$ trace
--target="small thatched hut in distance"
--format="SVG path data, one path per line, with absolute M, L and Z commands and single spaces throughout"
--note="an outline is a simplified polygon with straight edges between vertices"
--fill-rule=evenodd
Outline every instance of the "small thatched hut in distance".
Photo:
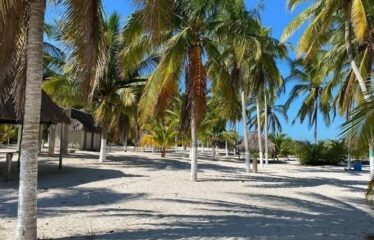
M 259 150 L 259 145 L 258 136 L 257 132 L 250 132 L 248 136 L 249 146 L 250 151 L 253 152 L 258 152 Z M 268 137 L 268 149 L 269 153 L 274 152 L 275 150 L 275 145 Z M 245 147 L 244 144 L 244 139 L 242 139 L 241 142 L 238 143 L 237 148 L 242 152 L 244 152 Z M 264 145 L 265 147 L 265 137 L 263 136 L 261 136 L 262 146 L 264 152 L 265 150 Z
M 71 123 L 67 126 L 63 126 L 63 144 L 64 152 L 66 152 L 68 148 L 73 149 L 93 151 L 97 151 L 100 150 L 101 130 L 97 125 L 92 114 L 84 112 L 83 111 L 72 108 L 70 109 L 65 109 L 65 113 L 70 117 Z M 60 140 L 60 136 L 57 139 L 58 143 Z

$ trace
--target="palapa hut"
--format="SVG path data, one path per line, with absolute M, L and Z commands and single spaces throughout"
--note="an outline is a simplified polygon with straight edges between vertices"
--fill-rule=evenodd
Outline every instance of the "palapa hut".
M 248 134 L 249 148 L 251 152 L 258 152 L 259 150 L 258 132 L 251 132 Z M 274 152 L 275 150 L 275 145 L 268 137 L 268 149 L 269 153 Z M 240 152 L 244 152 L 245 148 L 244 143 L 244 139 L 242 139 L 241 142 L 238 143 L 237 148 L 238 148 Z M 261 136 L 262 146 L 263 149 L 261 150 L 265 151 L 265 147 L 264 149 L 265 143 L 265 137 L 263 136 Z
M 70 117 L 70 124 L 67 126 L 63 126 L 63 151 L 67 152 L 69 147 L 72 150 L 78 149 L 79 150 L 97 151 L 100 150 L 101 130 L 97 125 L 92 114 L 88 113 L 72 108 L 70 109 L 65 109 L 65 113 Z M 57 141 L 60 142 L 60 137 L 57 137 Z
M 41 110 L 40 123 L 43 124 L 51 124 L 64 123 L 69 124 L 70 122 L 69 118 L 64 114 L 63 109 L 56 105 L 49 97 L 46 93 L 42 92 L 41 106 Z M 4 97 L 0 99 L 0 123 L 13 124 L 22 124 L 23 120 L 23 115 L 17 116 L 16 110 L 14 104 L 13 98 L 9 95 Z
M 42 136 L 43 123 L 45 125 L 55 126 L 57 124 L 70 124 L 70 120 L 64 113 L 63 109 L 56 105 L 46 93 L 42 91 L 41 104 L 41 111 L 40 120 L 41 128 L 40 126 L 41 132 Z M 6 96 L 0 97 L 0 124 L 17 124 L 22 126 L 23 120 L 23 113 L 17 115 L 16 109 L 14 103 L 14 99 L 11 94 Z M 18 138 L 18 142 L 19 152 L 21 151 L 20 144 L 22 140 L 22 131 L 19 131 Z M 60 159 L 59 168 L 63 167 L 62 166 L 62 156 L 60 150 Z M 18 129 L 21 130 L 21 128 Z

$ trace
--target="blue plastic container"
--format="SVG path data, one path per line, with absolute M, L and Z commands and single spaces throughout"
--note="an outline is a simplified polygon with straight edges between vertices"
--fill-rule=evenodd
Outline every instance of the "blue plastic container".
M 355 160 L 353 165 L 354 171 L 362 171 L 362 165 L 361 161 L 357 160 Z

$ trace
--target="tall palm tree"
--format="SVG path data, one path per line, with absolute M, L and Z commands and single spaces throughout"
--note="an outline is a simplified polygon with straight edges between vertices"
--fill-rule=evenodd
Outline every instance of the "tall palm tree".
M 241 118 L 242 119 L 245 151 L 245 162 L 246 172 L 250 173 L 250 155 L 248 138 L 247 117 L 246 109 L 248 102 L 249 91 L 248 84 L 249 79 L 245 76 L 250 64 L 247 59 L 256 59 L 259 55 L 261 51 L 261 46 L 260 41 L 264 40 L 264 36 L 260 35 L 261 27 L 257 11 L 250 12 L 245 9 L 245 7 L 240 4 L 234 8 L 231 8 L 229 18 L 226 22 L 222 24 L 218 32 L 231 32 L 235 33 L 235 37 L 224 35 L 219 38 L 220 43 L 223 43 L 221 49 L 221 57 L 220 61 L 214 61 L 208 62 L 208 76 L 214 80 L 213 87 L 213 94 L 221 96 L 221 105 L 223 109 L 222 114 L 226 115 L 230 121 L 235 122 Z M 257 162 L 253 161 L 253 171 L 257 173 Z M 231 111 L 226 114 L 225 109 Z
M 171 21 L 170 28 L 162 34 L 165 40 L 159 49 L 162 57 L 159 64 L 147 83 L 140 104 L 142 111 L 142 117 L 145 119 L 155 113 L 162 113 L 170 103 L 170 99 L 177 94 L 179 77 L 184 70 L 186 77 L 186 92 L 187 94 L 182 124 L 185 129 L 190 125 L 191 135 L 192 156 L 191 161 L 191 181 L 197 181 L 197 139 L 196 130 L 202 121 L 205 110 L 206 83 L 207 81 L 205 68 L 203 62 L 203 52 L 207 54 L 208 59 L 215 57 L 217 54 L 216 48 L 212 41 L 212 37 L 214 34 L 215 26 L 220 21 L 215 21 L 219 15 L 223 17 L 224 6 L 234 4 L 227 1 L 202 1 L 194 0 L 192 1 L 173 1 L 170 17 Z M 138 32 L 139 21 L 136 21 L 137 15 L 133 15 L 132 26 L 128 26 L 126 36 L 144 36 L 144 34 L 134 34 Z M 139 12 L 145 14 L 148 7 L 154 1 L 147 1 L 147 5 Z M 151 30 L 151 35 L 146 40 L 152 39 L 155 33 Z M 143 32 L 150 32 L 145 28 L 143 27 Z M 144 20 L 144 16 L 150 15 L 144 15 L 139 18 Z
M 366 76 L 357 65 L 356 61 L 364 62 L 369 59 L 368 56 L 374 45 L 374 41 L 372 37 L 374 30 L 373 26 L 371 2 L 366 0 L 330 1 L 319 0 L 312 3 L 312 5 L 305 10 L 291 22 L 284 31 L 282 38 L 283 41 L 289 37 L 302 25 L 306 22 L 310 22 L 299 41 L 298 49 L 300 53 L 305 53 L 307 58 L 316 55 L 317 51 L 325 45 L 330 43 L 329 35 L 335 30 L 339 30 L 344 37 L 344 44 L 347 56 L 346 59 L 350 63 L 352 71 L 359 84 L 363 96 L 366 102 L 370 100 L 371 92 L 371 88 L 367 86 Z M 374 174 L 374 143 L 372 141 L 368 143 L 372 174 Z M 289 9 L 293 9 L 298 5 L 305 1 L 299 0 L 288 0 Z M 354 54 L 361 51 L 365 53 L 361 57 Z M 359 44 L 352 45 L 355 41 Z
M 286 58 L 287 54 L 286 46 L 271 38 L 270 29 L 261 29 L 261 33 L 263 37 L 263 41 L 261 43 L 262 50 L 259 54 L 259 56 L 251 61 L 251 66 L 248 72 L 250 81 L 250 88 L 252 95 L 256 97 L 257 119 L 257 127 L 259 143 L 259 154 L 261 167 L 264 163 L 261 140 L 260 113 L 260 107 L 261 99 L 263 99 L 267 102 L 267 92 L 269 91 L 269 96 L 274 95 L 282 90 L 284 85 L 284 80 L 277 66 L 276 61 L 279 58 Z M 268 162 L 267 157 L 268 155 L 266 150 L 265 152 L 266 163 Z M 266 136 L 265 145 L 265 149 L 267 149 L 267 138 Z M 265 128 L 265 133 L 267 136 L 267 128 Z M 268 107 L 266 102 L 265 109 Z M 267 123 L 267 115 L 266 116 L 265 120 Z
M 332 29 L 339 29 L 344 34 L 345 40 L 345 47 L 351 67 L 360 85 L 362 91 L 366 99 L 369 93 L 368 89 L 356 63 L 352 47 L 352 28 L 356 37 L 359 42 L 364 42 L 368 36 L 368 32 L 372 31 L 368 22 L 365 9 L 369 9 L 369 1 L 362 0 L 334 1 L 329 1 L 319 0 L 314 2 L 294 19 L 285 29 L 281 38 L 282 42 L 290 37 L 298 28 L 310 19 L 310 23 L 305 30 L 299 41 L 297 50 L 300 54 L 305 53 L 307 58 L 315 56 L 317 53 L 328 40 L 328 34 L 330 34 Z M 288 7 L 292 10 L 305 1 L 301 0 L 288 0 Z
M 20 177 L 17 231 L 17 239 L 36 239 L 37 235 L 36 213 L 37 197 L 37 161 L 41 92 L 41 88 L 43 76 L 43 41 L 45 0 L 36 0 L 34 1 L 2 1 L 0 8 L 2 17 L 0 21 L 0 41 L 6 50 L 1 52 L 0 57 L 1 72 L 0 83 L 9 86 L 14 86 L 13 93 L 17 100 L 17 110 L 24 113 L 24 122 Z M 100 18 L 96 18 L 96 13 L 101 11 L 101 1 L 87 1 L 81 2 L 70 0 L 65 2 L 67 14 L 66 27 L 75 33 L 71 35 L 71 46 L 75 46 L 73 53 L 79 55 L 77 64 L 84 68 L 76 68 L 83 72 L 82 81 L 83 85 L 89 86 L 93 67 L 97 65 L 99 59 L 95 53 L 98 52 L 96 46 L 100 45 L 100 30 L 96 28 Z M 9 87 L 1 87 L 1 90 L 9 91 Z
M 314 144 L 318 143 L 317 135 L 318 131 L 318 116 L 320 112 L 328 126 L 331 121 L 330 115 L 331 107 L 330 101 L 331 97 L 325 90 L 328 73 L 328 69 L 324 64 L 321 57 L 320 59 L 315 59 L 313 63 L 306 63 L 304 64 L 299 60 L 295 62 L 289 79 L 296 79 L 299 83 L 294 86 L 290 93 L 289 98 L 285 104 L 287 110 L 293 101 L 301 96 L 305 96 L 300 108 L 293 122 L 294 124 L 298 118 L 302 124 L 307 117 L 308 119 L 308 124 L 310 128 L 314 127 Z
M 264 101 L 260 103 L 260 123 L 259 125 L 262 132 L 263 130 L 265 137 L 265 164 L 268 164 L 268 149 L 267 144 L 268 132 L 270 131 L 273 133 L 282 131 L 282 126 L 280 122 L 280 118 L 282 118 L 286 121 L 288 121 L 287 108 L 283 105 L 275 105 L 276 97 L 272 96 L 267 93 L 264 93 Z M 253 126 L 257 126 L 257 106 L 250 106 L 248 110 L 249 114 L 248 115 L 253 117 L 249 117 L 249 128 L 252 128 Z

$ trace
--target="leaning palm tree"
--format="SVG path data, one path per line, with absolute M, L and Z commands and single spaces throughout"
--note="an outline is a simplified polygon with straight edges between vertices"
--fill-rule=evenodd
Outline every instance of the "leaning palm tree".
M 371 94 L 371 89 L 365 80 L 366 76 L 359 67 L 356 62 L 358 61 L 362 64 L 367 58 L 371 61 L 368 53 L 374 44 L 372 34 L 374 30 L 374 26 L 372 18 L 373 14 L 371 6 L 371 1 L 365 0 L 329 1 L 319 0 L 314 2 L 305 10 L 291 22 L 285 30 L 281 39 L 284 41 L 290 37 L 300 26 L 307 22 L 310 23 L 299 40 L 298 51 L 301 54 L 305 54 L 307 58 L 315 56 L 319 50 L 325 46 L 330 44 L 330 34 L 336 30 L 340 31 L 342 36 L 344 36 L 344 46 L 347 56 L 346 58 L 350 65 L 353 73 L 358 82 L 365 101 L 369 101 Z M 372 174 L 374 174 L 374 146 L 374 142 L 369 142 L 369 156 L 373 164 L 371 164 Z M 289 0 L 288 5 L 291 10 L 304 1 L 302 0 Z M 358 58 L 355 53 L 364 52 L 363 57 Z M 359 43 L 354 45 L 354 42 Z
M 18 112 L 23 112 L 23 135 L 19 190 L 17 233 L 17 239 L 37 239 L 37 165 L 38 145 L 41 93 L 41 87 L 43 76 L 43 41 L 45 0 L 36 0 L 34 1 L 4 1 L 0 3 L 0 15 L 3 16 L 0 21 L 0 41 L 6 50 L 1 52 L 0 57 L 1 74 L 0 83 L 4 84 L 15 81 L 13 93 L 16 95 Z M 75 33 L 70 36 L 71 43 L 74 47 L 73 54 L 79 55 L 77 65 L 81 67 L 75 69 L 82 71 L 82 84 L 89 87 L 92 71 L 99 61 L 97 53 L 99 48 L 101 32 L 96 23 L 100 21 L 96 13 L 101 12 L 101 1 L 87 1 L 81 2 L 69 0 L 65 1 L 66 19 L 66 27 Z M 8 91 L 9 87 L 1 87 L 2 90 Z

